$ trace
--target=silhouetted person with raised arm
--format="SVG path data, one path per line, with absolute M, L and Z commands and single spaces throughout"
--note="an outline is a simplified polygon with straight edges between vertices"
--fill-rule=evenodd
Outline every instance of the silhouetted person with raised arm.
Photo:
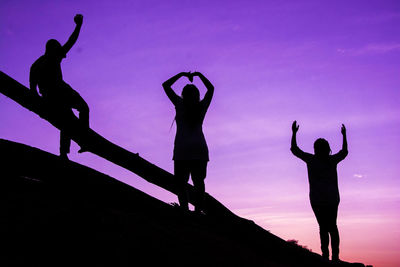
M 30 71 L 30 88 L 32 93 L 38 97 L 38 93 L 36 87 L 39 86 L 39 91 L 43 99 L 48 106 L 54 109 L 61 110 L 64 115 L 69 112 L 72 113 L 72 108 L 79 110 L 79 120 L 84 127 L 89 127 L 89 108 L 87 104 L 79 94 L 74 90 L 63 80 L 61 68 L 61 62 L 77 40 L 79 35 L 83 20 L 83 16 L 79 14 L 74 17 L 74 22 L 76 23 L 76 27 L 66 43 L 62 45 L 55 39 L 48 40 L 46 44 L 45 54 L 35 61 L 32 65 Z M 68 134 L 65 130 L 61 130 L 60 135 L 60 156 L 64 159 L 68 159 L 67 155 L 70 151 L 70 146 L 71 140 Z M 83 152 L 85 151 L 82 147 L 79 152 Z
M 177 129 L 174 144 L 173 161 L 174 159 L 174 174 L 178 184 L 178 197 L 181 208 L 185 211 L 189 211 L 186 187 L 190 175 L 191 176 L 196 194 L 195 198 L 195 212 L 200 213 L 203 207 L 203 202 L 205 190 L 204 180 L 206 177 L 207 164 L 209 160 L 209 154 L 207 144 L 202 129 L 204 118 L 213 96 L 214 87 L 204 75 L 198 72 L 191 73 L 189 72 L 182 72 L 163 82 L 163 87 L 167 95 L 176 108 L 176 121 Z M 188 78 L 192 83 L 195 76 L 199 77 L 207 89 L 204 99 L 200 100 L 200 94 L 198 88 L 193 84 L 187 84 L 182 91 L 182 98 L 173 91 L 172 86 L 177 80 L 184 76 Z
M 343 139 L 342 149 L 337 153 L 331 156 L 331 150 L 328 141 L 322 138 L 317 139 L 314 143 L 314 155 L 309 153 L 304 152 L 297 146 L 296 135 L 299 127 L 294 120 L 292 127 L 291 152 L 297 157 L 301 159 L 307 164 L 308 176 L 310 191 L 309 195 L 312 208 L 319 225 L 321 245 L 322 255 L 323 259 L 329 259 L 329 235 L 331 239 L 332 257 L 332 261 L 339 262 L 339 234 L 337 226 L 337 215 L 340 199 L 338 187 L 337 164 L 345 158 L 348 154 L 346 133 L 346 127 L 342 124 L 341 131 Z

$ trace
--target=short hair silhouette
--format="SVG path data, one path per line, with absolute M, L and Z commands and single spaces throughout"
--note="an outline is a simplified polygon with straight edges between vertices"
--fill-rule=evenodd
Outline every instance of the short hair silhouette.
M 47 56 L 53 57 L 57 57 L 58 56 L 64 58 L 66 57 L 66 54 L 62 46 L 58 41 L 54 39 L 47 40 L 45 53 Z
M 322 138 L 318 138 L 314 143 L 314 152 L 316 156 L 327 156 L 331 154 L 332 152 L 329 143 L 326 139 Z
M 200 102 L 200 93 L 198 89 L 195 85 L 191 84 L 188 84 L 184 86 L 184 87 L 181 94 L 183 99 L 183 101 L 191 103 L 196 103 Z

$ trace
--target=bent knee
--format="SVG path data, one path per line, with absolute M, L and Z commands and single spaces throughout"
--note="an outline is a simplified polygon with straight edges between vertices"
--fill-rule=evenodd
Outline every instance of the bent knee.
M 78 109 L 79 113 L 84 114 L 89 114 L 89 107 L 87 103 L 83 101 L 82 101 L 77 108 L 77 111 Z
M 84 101 L 83 101 L 81 110 L 82 109 L 81 113 L 82 112 L 90 113 L 89 112 L 89 108 L 88 104 Z

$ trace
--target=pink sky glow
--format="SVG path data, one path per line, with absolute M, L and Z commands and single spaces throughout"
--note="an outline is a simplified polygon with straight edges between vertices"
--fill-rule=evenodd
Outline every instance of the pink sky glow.
M 312 144 L 317 137 L 325 137 L 335 153 L 341 148 L 340 126 L 343 122 L 348 128 L 349 155 L 338 167 L 340 200 L 338 223 L 341 239 L 341 256 L 343 260 L 388 267 L 400 266 L 400 157 L 398 151 L 400 147 L 400 1 L 362 1 L 171 1 L 21 1 L 2 0 L 0 7 L 0 70 L 27 86 L 30 66 L 43 53 L 46 40 L 54 38 L 64 43 L 74 29 L 73 16 L 79 12 L 85 16 L 79 39 L 62 64 L 64 80 L 80 93 L 90 106 L 91 127 L 109 140 L 141 156 L 168 171 L 173 172 L 172 154 L 175 125 L 170 129 L 175 110 L 162 90 L 161 83 L 179 71 L 202 71 L 215 86 L 215 94 L 204 123 L 204 131 L 210 152 L 206 190 L 238 215 L 251 219 L 261 226 L 284 239 L 295 239 L 320 254 L 318 227 L 309 203 L 306 166 L 290 153 L 291 122 L 296 119 L 300 125 L 298 144 L 304 150 L 312 153 Z M 48 123 L 0 94 L 0 138 L 21 142 L 57 154 L 59 132 Z M 108 174 L 166 202 L 178 202 L 174 195 L 148 184 L 139 177 L 92 154 L 77 154 L 78 146 L 73 142 L 70 159 Z M 178 94 L 187 81 L 183 79 L 174 86 Z M 195 81 L 203 95 L 205 90 L 199 81 Z

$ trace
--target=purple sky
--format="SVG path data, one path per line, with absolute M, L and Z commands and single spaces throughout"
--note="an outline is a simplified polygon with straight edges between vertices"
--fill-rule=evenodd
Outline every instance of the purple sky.
M 105 137 L 169 171 L 173 171 L 172 153 L 175 125 L 170 129 L 175 110 L 162 90 L 161 83 L 179 71 L 202 71 L 215 86 L 215 94 L 204 123 L 204 130 L 210 151 L 210 160 L 206 182 L 206 190 L 239 215 L 250 219 L 284 239 L 293 239 L 319 253 L 319 241 L 317 224 L 309 204 L 306 166 L 289 152 L 292 120 L 297 120 L 300 125 L 298 143 L 303 150 L 311 152 L 314 140 L 319 137 L 327 138 L 334 153 L 341 148 L 340 126 L 342 122 L 348 127 L 349 155 L 338 167 L 341 201 L 338 221 L 341 238 L 341 256 L 343 260 L 364 262 L 376 266 L 400 266 L 400 234 L 400 157 L 398 151 L 400 144 L 400 1 L 111 1 L 18 1 L 2 0 L 0 7 L 0 70 L 28 86 L 29 66 L 44 53 L 45 42 L 52 37 L 64 44 L 74 28 L 73 16 L 79 12 L 85 16 L 79 40 L 62 63 L 64 79 L 84 97 L 91 109 L 91 127 Z M 48 123 L 0 94 L 0 138 L 17 141 L 58 154 L 58 131 Z M 147 183 L 140 178 L 91 154 L 76 154 L 78 147 L 73 143 L 70 159 L 111 175 L 166 202 L 177 202 L 176 197 Z M 175 87 L 178 94 L 187 81 L 183 79 Z M 205 89 L 197 79 L 196 83 L 204 94 Z

